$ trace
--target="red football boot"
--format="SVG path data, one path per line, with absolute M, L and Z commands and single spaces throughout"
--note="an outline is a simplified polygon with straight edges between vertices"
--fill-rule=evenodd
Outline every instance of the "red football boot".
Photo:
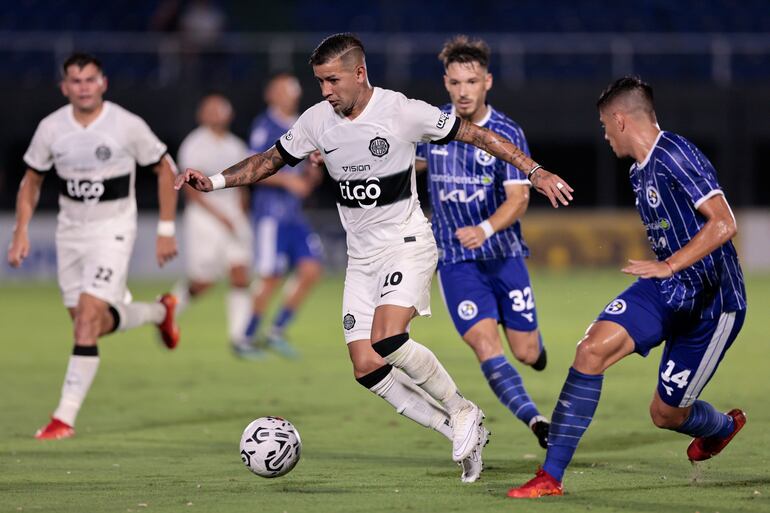
M 688 458 L 691 462 L 707 460 L 720 453 L 743 427 L 746 422 L 746 415 L 741 409 L 733 409 L 726 414 L 734 419 L 734 429 L 732 433 L 724 438 L 715 436 L 707 437 L 700 437 L 693 439 L 687 449 L 687 454 Z
M 39 429 L 34 435 L 37 440 L 48 440 L 69 438 L 75 436 L 75 431 L 73 427 L 57 419 L 52 417 L 51 421 L 44 427 Z
M 178 344 L 180 337 L 180 331 L 178 326 L 175 321 L 175 310 L 177 303 L 177 297 L 170 293 L 165 293 L 160 297 L 159 302 L 165 307 L 166 311 L 165 317 L 161 323 L 157 325 L 162 340 L 166 347 L 170 350 L 174 349 Z
M 535 477 L 523 485 L 517 488 L 511 488 L 506 495 L 510 498 L 536 498 L 544 496 L 559 496 L 563 495 L 562 484 L 540 467 Z

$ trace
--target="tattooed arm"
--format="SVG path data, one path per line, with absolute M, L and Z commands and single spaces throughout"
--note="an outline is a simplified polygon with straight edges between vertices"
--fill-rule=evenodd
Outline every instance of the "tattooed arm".
M 566 206 L 573 199 L 570 193 L 574 190 L 562 179 L 558 176 L 545 170 L 510 141 L 499 134 L 468 121 L 461 119 L 459 128 L 455 136 L 455 140 L 471 144 L 502 160 L 507 162 L 516 167 L 527 175 L 534 188 L 548 197 L 554 207 L 558 209 L 558 202 Z M 534 173 L 530 173 L 534 169 Z
M 255 183 L 276 173 L 286 163 L 274 146 L 264 152 L 255 154 L 247 158 L 219 173 L 220 179 L 224 178 L 224 187 L 235 187 Z M 187 168 L 185 172 L 177 176 L 174 187 L 178 190 L 186 183 L 195 189 L 208 193 L 214 189 L 211 178 L 196 170 Z

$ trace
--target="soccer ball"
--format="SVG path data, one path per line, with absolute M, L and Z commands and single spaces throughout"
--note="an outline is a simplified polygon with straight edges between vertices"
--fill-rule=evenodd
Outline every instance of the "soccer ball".
M 243 432 L 240 443 L 240 453 L 242 461 L 250 471 L 259 476 L 267 478 L 272 478 L 284 475 L 293 469 L 300 459 L 301 445 L 300 435 L 294 426 L 288 421 L 279 417 L 268 416 L 259 418 L 250 423 Z

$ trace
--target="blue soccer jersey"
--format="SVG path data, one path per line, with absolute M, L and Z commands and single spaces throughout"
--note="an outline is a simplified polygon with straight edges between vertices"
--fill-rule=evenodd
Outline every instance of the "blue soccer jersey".
M 281 221 L 291 221 L 303 219 L 302 212 L 302 200 L 284 188 L 258 184 L 253 189 L 251 207 L 251 213 L 254 218 L 271 217 Z M 253 121 L 249 141 L 250 149 L 255 152 L 263 152 L 268 149 L 290 128 L 290 124 L 285 124 L 268 110 Z M 286 166 L 279 173 L 302 173 L 302 165 L 294 168 Z
M 651 151 L 641 164 L 633 163 L 630 172 L 630 179 L 636 198 L 636 205 L 646 229 L 652 249 L 661 262 L 688 243 L 706 223 L 706 218 L 697 211 L 698 207 L 709 198 L 722 193 L 718 183 L 714 167 L 698 148 L 686 139 L 674 133 L 661 131 Z M 746 309 L 746 297 L 743 277 L 734 245 L 728 242 L 691 266 L 676 273 L 673 277 L 659 281 L 659 287 L 666 303 L 675 310 L 696 313 L 706 320 L 719 317 L 720 313 Z
M 417 148 L 417 158 L 427 160 L 431 203 L 433 212 L 432 227 L 439 249 L 439 265 L 474 260 L 486 260 L 529 255 L 529 251 L 521 235 L 521 228 L 518 220 L 511 226 L 494 234 L 480 248 L 472 250 L 463 247 L 454 234 L 458 228 L 477 225 L 489 218 L 506 199 L 504 186 L 508 184 L 529 184 L 525 173 L 473 146 L 462 142 L 453 141 L 445 145 L 419 144 Z M 479 124 L 509 139 L 529 156 L 529 149 L 522 129 L 506 116 L 489 106 L 487 115 Z M 454 116 L 454 110 L 450 104 L 441 108 Z

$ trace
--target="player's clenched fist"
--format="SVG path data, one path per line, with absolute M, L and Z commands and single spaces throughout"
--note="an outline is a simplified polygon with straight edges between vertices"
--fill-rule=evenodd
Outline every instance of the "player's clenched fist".
M 176 190 L 180 190 L 183 185 L 187 183 L 195 189 L 204 192 L 209 192 L 213 190 L 213 186 L 211 180 L 205 175 L 199 171 L 189 168 L 176 177 L 174 186 Z

